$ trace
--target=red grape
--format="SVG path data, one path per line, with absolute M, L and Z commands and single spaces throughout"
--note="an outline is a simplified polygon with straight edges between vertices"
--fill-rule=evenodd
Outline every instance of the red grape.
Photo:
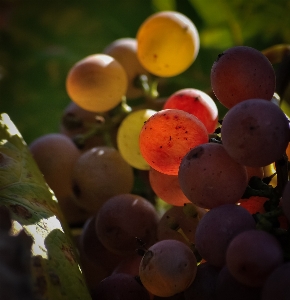
M 150 166 L 160 172 L 170 175 L 177 175 L 180 163 L 184 155 L 192 148 L 200 144 L 206 143 L 208 140 L 208 134 L 205 126 L 198 118 L 187 112 L 176 109 L 166 109 L 158 112 L 151 116 L 145 123 L 140 133 L 139 141 L 141 154 Z
M 196 116 L 206 127 L 208 132 L 211 133 L 216 129 L 218 118 L 218 110 L 216 105 L 212 98 L 207 94 L 200 90 L 191 88 L 186 88 L 177 91 L 170 96 L 164 104 L 163 109 L 180 109 L 188 112 Z
M 255 98 L 259 98 L 271 100 L 274 94 L 276 85 L 275 74 L 273 67 L 267 58 L 259 51 L 253 48 L 246 46 L 236 46 L 226 50 L 221 54 L 219 54 L 217 59 L 214 63 L 211 70 L 211 84 L 213 91 L 218 99 L 225 107 L 230 108 L 242 101 Z

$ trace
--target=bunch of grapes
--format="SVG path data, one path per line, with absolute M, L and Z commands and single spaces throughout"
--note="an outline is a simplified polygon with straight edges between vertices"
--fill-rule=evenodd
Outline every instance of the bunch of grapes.
M 222 52 L 213 63 L 210 76 L 213 94 L 187 86 L 162 99 L 158 92 L 158 80 L 178 75 L 190 67 L 199 52 L 199 35 L 194 23 L 183 14 L 171 10 L 152 14 L 140 25 L 135 38 L 121 38 L 108 45 L 102 53 L 91 54 L 73 65 L 67 76 L 66 89 L 71 101 L 64 111 L 60 124 L 60 132 L 39 137 L 30 145 L 30 149 L 49 186 L 54 192 L 64 215 L 74 235 L 80 256 L 82 269 L 93 299 L 161 299 L 254 299 L 271 300 L 278 294 L 281 300 L 289 296 L 290 253 L 289 223 L 290 219 L 290 185 L 288 179 L 288 158 L 290 134 L 288 117 L 280 107 L 279 96 L 275 94 L 276 76 L 271 62 L 264 53 L 247 46 L 235 46 Z M 227 110 L 224 116 L 218 116 L 217 101 Z

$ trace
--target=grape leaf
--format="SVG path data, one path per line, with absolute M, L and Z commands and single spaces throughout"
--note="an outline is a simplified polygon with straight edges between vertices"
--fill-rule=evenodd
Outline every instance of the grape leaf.
M 33 238 L 31 267 L 33 279 L 33 286 L 37 299 L 77 299 L 91 299 L 79 266 L 78 258 L 67 227 L 60 210 L 56 199 L 53 193 L 49 188 L 31 155 L 25 142 L 15 126 L 6 113 L 0 116 L 0 203 L 8 208 L 11 214 L 13 221 L 13 232 L 16 233 L 23 229 L 29 235 Z

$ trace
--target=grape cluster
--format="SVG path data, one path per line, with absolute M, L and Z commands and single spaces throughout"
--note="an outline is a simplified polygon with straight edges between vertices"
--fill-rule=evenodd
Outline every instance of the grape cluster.
M 51 189 L 55 194 L 61 209 L 73 233 L 80 256 L 81 266 L 93 299 L 180 299 L 184 300 L 243 299 L 273 299 L 277 294 L 281 300 L 289 298 L 289 258 L 290 184 L 288 180 L 288 159 L 290 134 L 288 118 L 279 105 L 278 97 L 275 93 L 276 81 L 274 69 L 271 62 L 264 53 L 248 46 L 238 46 L 225 50 L 213 63 L 210 76 L 213 94 L 186 86 L 165 98 L 159 97 L 157 80 L 178 75 L 188 69 L 197 57 L 199 49 L 199 35 L 194 23 L 180 12 L 165 11 L 153 14 L 142 23 L 135 38 L 120 38 L 106 47 L 103 52 L 90 55 L 77 62 L 68 73 L 66 87 L 71 103 L 64 109 L 59 132 L 40 137 L 29 145 L 30 150 Z M 217 101 L 227 110 L 224 116 L 218 116 Z

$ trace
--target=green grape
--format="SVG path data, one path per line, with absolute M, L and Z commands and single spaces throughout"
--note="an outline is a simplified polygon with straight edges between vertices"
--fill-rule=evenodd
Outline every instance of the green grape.
M 149 164 L 144 159 L 140 152 L 139 139 L 140 132 L 144 124 L 152 115 L 156 113 L 156 111 L 148 109 L 142 109 L 131 113 L 123 120 L 118 129 L 117 136 L 117 143 L 118 149 L 120 153 L 126 162 L 131 165 L 131 166 L 141 170 L 149 170 L 150 168 Z
M 139 28 L 137 34 L 138 49 L 137 52 L 138 57 L 142 65 L 152 74 L 162 77 L 168 77 L 178 75 L 184 71 L 194 62 L 199 50 L 199 35 L 195 26 L 188 17 L 178 12 L 170 11 L 162 11 L 152 15 L 143 22 Z

